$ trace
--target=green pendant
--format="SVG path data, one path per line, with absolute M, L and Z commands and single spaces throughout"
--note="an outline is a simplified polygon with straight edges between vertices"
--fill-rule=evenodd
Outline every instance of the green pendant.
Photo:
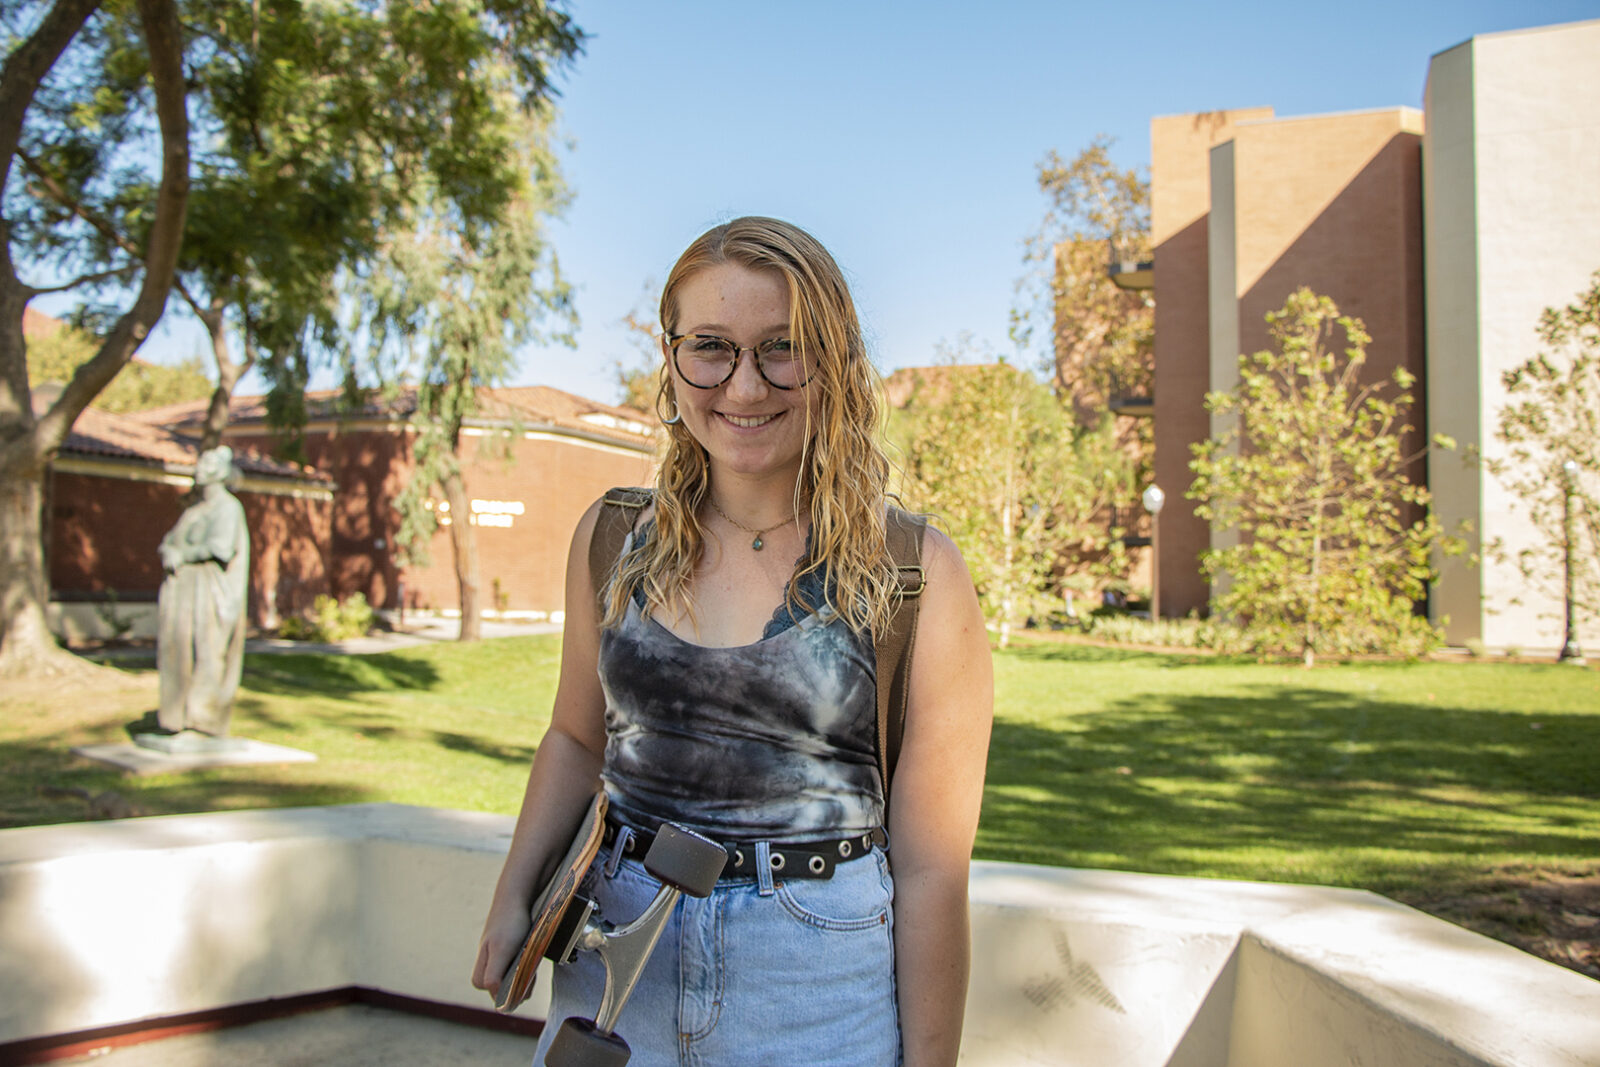
M 757 535 L 752 542 L 751 548 L 756 551 L 760 551 L 764 548 L 764 543 L 760 535 Z

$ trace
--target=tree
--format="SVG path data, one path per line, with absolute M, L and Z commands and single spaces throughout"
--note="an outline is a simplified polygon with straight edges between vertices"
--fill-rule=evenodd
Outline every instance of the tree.
M 515 170 L 525 177 L 515 197 L 497 215 L 475 219 L 464 214 L 434 186 L 417 196 L 409 228 L 391 233 L 386 256 L 361 291 L 374 363 L 395 361 L 401 380 L 415 379 L 417 400 L 412 421 L 414 473 L 394 503 L 402 521 L 397 538 L 408 564 L 426 561 L 428 545 L 441 519 L 430 495 L 436 485 L 448 504 L 449 526 L 460 600 L 460 641 L 480 637 L 482 602 L 475 527 L 462 467 L 463 429 L 479 412 L 478 388 L 502 383 L 515 367 L 515 350 L 531 341 L 572 343 L 571 292 L 544 237 L 543 220 L 565 206 L 566 192 L 548 144 L 546 125 L 505 110 L 504 121 L 522 123 Z
M 1070 161 L 1051 151 L 1037 166 L 1037 184 L 1050 203 L 1038 232 L 1028 240 L 1026 260 L 1030 268 L 1018 284 L 1011 329 L 1012 340 L 1024 350 L 1038 337 L 1049 338 L 1044 360 L 1055 394 L 1070 407 L 1070 429 L 1078 459 L 1086 459 L 1085 449 L 1099 448 L 1103 474 L 1094 481 L 1103 488 L 1099 515 L 1074 519 L 1088 538 L 1076 554 L 1099 572 L 1109 560 L 1126 567 L 1119 516 L 1139 514 L 1138 495 L 1153 465 L 1154 443 L 1150 419 L 1114 415 L 1109 404 L 1119 398 L 1153 396 L 1153 303 L 1148 293 L 1123 290 L 1110 279 L 1108 264 L 1112 258 L 1142 260 L 1149 256 L 1149 182 L 1138 169 L 1119 169 L 1109 159 L 1110 139 L 1102 135 Z
M 1502 376 L 1508 400 L 1497 414 L 1496 439 L 1505 446 L 1504 455 L 1486 464 L 1504 486 L 1524 502 L 1530 523 L 1543 540 L 1518 551 L 1514 561 L 1529 588 L 1555 601 L 1565 601 L 1565 567 L 1570 546 L 1573 569 L 1573 605 L 1578 618 L 1600 618 L 1600 274 L 1598 270 L 1575 302 L 1563 308 L 1546 308 L 1536 330 L 1546 349 Z M 1572 493 L 1573 520 L 1567 527 L 1567 493 Z M 1505 554 L 1504 544 L 1496 541 L 1489 550 Z
M 278 425 L 298 427 L 313 359 L 336 363 L 345 357 L 337 334 L 338 278 L 367 272 L 387 226 L 410 210 L 417 187 L 432 187 L 465 218 L 496 218 L 518 189 L 503 100 L 531 112 L 551 97 L 550 71 L 577 54 L 583 35 L 556 5 L 538 0 L 434 0 L 427 4 L 370 4 L 347 0 L 166 0 L 148 5 L 170 23 L 171 74 L 152 78 L 158 47 L 125 0 L 108 0 L 97 16 L 91 0 L 59 0 L 9 60 L 4 109 L 16 118 L 6 163 L 27 177 L 5 185 L 6 237 L 40 268 L 69 276 L 68 287 L 90 294 L 83 318 L 99 332 L 143 263 L 151 263 L 135 317 L 109 330 L 102 354 L 81 367 L 44 420 L 45 443 L 16 450 L 18 469 L 38 468 L 84 406 L 116 373 L 154 321 L 177 268 L 179 294 L 209 331 L 219 372 L 206 437 L 219 437 L 234 384 L 256 359 L 273 388 L 267 409 Z M 42 553 L 15 542 L 11 550 L 42 562 L 8 566 L 0 645 L 26 633 L 32 660 L 44 654 Z M 0 357 L 18 412 L 15 433 L 0 409 L 0 441 L 20 440 L 30 416 L 21 340 Z M 180 123 L 186 109 L 195 118 L 196 194 L 173 203 L 173 189 L 187 190 L 188 130 Z M 24 502 L 2 536 L 39 535 L 37 504 Z M 148 172 L 150 160 L 185 161 L 158 185 Z M 161 256 L 178 254 L 186 204 L 192 208 L 181 261 L 169 270 Z M 22 286 L 13 292 L 16 313 L 43 286 Z M 76 34 L 79 43 L 48 83 L 43 80 Z M 23 21 L 43 7 L 24 3 L 8 13 Z M 0 298 L 0 320 L 14 310 Z
M 1392 377 L 1398 392 L 1391 400 L 1380 395 L 1389 383 L 1361 383 L 1369 338 L 1359 320 L 1341 316 L 1331 300 L 1302 287 L 1266 320 L 1279 349 L 1239 358 L 1240 382 L 1232 392 L 1207 394 L 1207 407 L 1213 414 L 1237 417 L 1232 428 L 1194 447 L 1192 498 L 1199 517 L 1239 533 L 1239 543 L 1201 558 L 1208 577 L 1228 579 L 1216 607 L 1248 626 L 1262 649 L 1297 651 L 1309 668 L 1318 652 L 1417 649 L 1436 639 L 1435 631 L 1412 611 L 1433 575 L 1429 557 L 1436 547 L 1459 552 L 1460 543 L 1443 536 L 1424 487 L 1413 484 L 1404 471 L 1417 457 L 1401 453 L 1414 380 L 1402 367 Z M 1335 326 L 1345 335 L 1343 351 L 1335 346 Z M 1407 522 L 1406 510 L 1422 510 L 1422 517 Z
M 1052 150 L 1037 167 L 1037 184 L 1051 203 L 1038 232 L 1029 239 L 1025 258 L 1031 269 L 1018 284 L 1018 306 L 1012 310 L 1012 337 L 1022 348 L 1031 344 L 1036 334 L 1049 338 L 1048 362 L 1056 395 L 1071 399 L 1080 424 L 1097 423 L 1109 399 L 1131 395 L 1149 395 L 1153 371 L 1153 302 L 1146 293 L 1121 289 L 1108 276 L 1110 258 L 1143 260 L 1149 258 L 1149 182 L 1137 169 L 1119 170 L 1109 158 L 1111 140 L 1102 134 L 1069 162 Z
M 172 0 L 139 0 L 134 11 L 121 4 L 96 19 L 96 0 L 59 0 L 46 11 L 31 5 L 28 14 L 40 16 L 31 31 L 16 41 L 0 72 L 0 268 L 0 675 L 69 673 L 83 669 L 75 659 L 56 648 L 43 615 L 48 589 L 41 542 L 43 473 L 77 417 L 127 363 L 162 314 L 176 268 L 188 195 L 188 125 L 185 109 L 182 32 Z M 121 159 L 108 168 L 97 157 L 78 161 L 85 182 L 113 189 L 136 185 L 152 189 L 134 241 L 106 256 L 77 258 L 68 281 L 54 286 L 29 284 L 19 276 L 15 254 L 20 247 L 56 253 L 65 263 L 84 242 L 83 219 L 36 196 L 16 174 L 18 160 L 47 156 L 66 140 L 67 123 L 86 121 L 59 106 L 63 83 L 104 56 L 106 37 L 117 34 L 142 41 L 141 49 L 127 53 L 130 98 L 143 102 L 159 133 L 156 149 L 141 160 Z M 41 415 L 34 415 L 22 321 L 28 300 L 49 289 L 65 289 L 114 277 L 126 282 L 142 279 L 92 357 L 77 367 L 69 381 Z
M 288 0 L 182 0 L 181 11 L 191 31 L 186 58 L 196 130 L 196 175 L 176 289 L 186 307 L 208 330 L 217 375 L 202 446 L 219 442 L 234 386 L 259 360 L 273 390 L 268 409 L 280 425 L 297 428 L 303 417 L 302 397 L 314 352 L 337 353 L 340 272 L 364 272 L 387 225 L 405 212 L 413 189 L 427 179 L 471 215 L 494 214 L 511 195 L 515 180 L 501 158 L 506 148 L 492 88 L 509 82 L 530 108 L 549 97 L 549 69 L 568 60 L 581 44 L 581 34 L 562 11 L 542 2 L 439 0 L 426 5 Z M 61 124 L 67 133 L 53 151 L 25 159 L 43 195 L 88 222 L 87 245 L 97 254 L 131 246 L 147 202 L 137 184 L 104 191 L 82 183 L 78 161 L 125 152 L 144 136 L 137 110 L 125 102 L 137 41 L 109 32 L 104 61 L 62 103 L 86 119 Z
M 1104 428 L 1078 429 L 1052 392 L 1026 372 L 1002 363 L 963 365 L 952 363 L 929 370 L 907 408 L 909 425 L 900 427 L 907 459 L 904 492 L 908 505 L 937 514 L 967 558 L 986 613 L 1004 648 L 1013 628 L 1031 617 L 1041 618 L 1062 605 L 1058 585 L 1063 572 L 1103 551 L 1106 537 L 1098 518 L 1129 472 L 1123 457 Z M 1117 551 L 1093 560 L 1103 570 L 1121 571 L 1125 562 Z M 1122 531 L 1113 531 L 1118 551 Z

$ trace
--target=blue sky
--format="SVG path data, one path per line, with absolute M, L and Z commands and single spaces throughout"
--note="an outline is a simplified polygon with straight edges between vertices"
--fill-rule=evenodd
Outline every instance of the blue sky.
M 997 352 L 1011 352 L 1006 329 L 1026 242 L 1047 206 L 1034 185 L 1035 165 L 1050 148 L 1070 157 L 1100 132 L 1115 138 L 1114 155 L 1123 166 L 1147 165 L 1152 116 L 1233 107 L 1272 106 L 1280 116 L 1421 104 L 1429 56 L 1479 34 L 1600 17 L 1600 0 L 1458 0 L 1412 3 L 1347 0 L 1338 4 L 995 2 L 986 5 L 931 2 L 573 0 L 571 11 L 592 39 L 562 83 L 563 166 L 576 199 L 550 231 L 566 273 L 575 284 L 581 323 L 578 348 L 526 352 L 516 383 L 552 385 L 603 400 L 616 399 L 611 365 L 633 351 L 620 321 L 698 232 L 738 214 L 776 214 L 806 227 L 831 249 L 853 284 L 875 357 L 883 370 L 935 361 L 936 346 L 966 333 Z M 163 347 L 192 351 L 180 334 Z

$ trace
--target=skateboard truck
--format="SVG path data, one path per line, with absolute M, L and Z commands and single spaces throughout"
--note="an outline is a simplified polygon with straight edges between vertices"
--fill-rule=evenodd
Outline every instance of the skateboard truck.
M 622 1067 L 632 1055 L 626 1042 L 613 1030 L 680 896 L 706 897 L 711 893 L 727 859 L 726 849 L 702 836 L 669 823 L 661 826 L 644 861 L 645 869 L 662 883 L 653 900 L 637 918 L 619 927 L 603 919 L 594 901 L 574 896 L 552 933 L 545 956 L 560 964 L 570 962 L 579 951 L 597 951 L 605 967 L 604 993 L 594 1020 L 572 1017 L 563 1020 L 545 1059 L 546 1067 Z

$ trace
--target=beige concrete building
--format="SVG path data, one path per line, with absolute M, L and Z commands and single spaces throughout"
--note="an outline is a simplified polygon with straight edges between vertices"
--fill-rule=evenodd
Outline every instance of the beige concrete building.
M 1492 456 L 1494 417 L 1503 399 L 1500 374 L 1537 351 L 1535 325 L 1542 308 L 1572 302 L 1600 262 L 1600 21 L 1478 37 L 1433 57 L 1424 109 L 1398 108 L 1303 117 L 1276 117 L 1270 107 L 1158 117 L 1151 124 L 1153 286 L 1156 294 L 1155 391 L 1155 478 L 1168 498 L 1161 517 L 1162 614 L 1177 617 L 1205 608 L 1211 594 L 1198 563 L 1204 549 L 1226 545 L 1232 531 L 1207 529 L 1186 498 L 1192 445 L 1219 431 L 1204 410 L 1204 393 L 1236 384 L 1238 355 L 1268 347 L 1264 317 L 1302 284 L 1333 298 L 1343 312 L 1361 318 L 1372 336 L 1364 381 L 1386 380 L 1401 366 L 1418 377 L 1410 452 L 1436 431 Z M 1559 603 L 1537 600 L 1510 564 L 1487 559 L 1477 570 L 1449 560 L 1428 607 L 1454 644 L 1481 638 L 1489 647 L 1554 648 L 1561 644 Z M 1412 479 L 1429 482 L 1446 526 L 1472 523 L 1475 551 L 1498 537 L 1513 553 L 1532 537 L 1518 505 L 1482 470 L 1447 452 L 1415 467 Z
M 1600 20 L 1475 37 L 1432 58 L 1425 93 L 1428 135 L 1423 146 L 1430 427 L 1491 458 L 1501 455 L 1494 434 L 1498 411 L 1505 402 L 1501 374 L 1538 353 L 1537 322 L 1543 308 L 1571 304 L 1600 266 Z M 1522 517 L 1525 507 L 1492 477 L 1446 454 L 1431 461 L 1429 477 L 1438 512 L 1448 525 L 1470 522 L 1475 553 L 1500 539 L 1506 553 L 1484 552 L 1480 567 L 1446 560 L 1433 600 L 1436 620 L 1448 616 L 1447 633 L 1453 643 L 1480 639 L 1487 647 L 1556 648 L 1563 642 L 1562 603 L 1529 587 L 1510 560 L 1536 536 Z M 1600 651 L 1600 629 L 1578 635 L 1590 653 Z

